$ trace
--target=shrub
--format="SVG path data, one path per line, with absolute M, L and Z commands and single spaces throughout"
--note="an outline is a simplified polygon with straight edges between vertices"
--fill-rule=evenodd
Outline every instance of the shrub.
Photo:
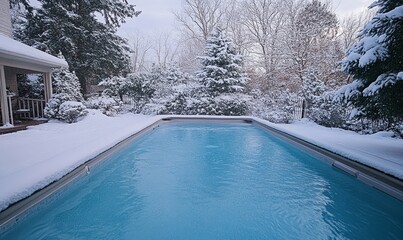
M 79 117 L 85 116 L 88 112 L 83 104 L 79 102 L 72 100 L 70 95 L 63 93 L 59 93 L 61 94 L 56 94 L 52 96 L 44 110 L 44 114 L 46 118 L 49 118 L 61 120 L 70 123 L 76 122 Z
M 122 108 L 122 102 L 111 97 L 105 96 L 101 96 L 99 97 L 95 97 L 88 99 L 85 103 L 86 107 L 90 108 L 91 109 L 97 109 L 101 111 L 104 114 L 108 116 L 113 116 L 120 112 Z
M 71 123 L 76 122 L 78 118 L 85 116 L 88 112 L 85 106 L 81 102 L 71 101 L 65 101 L 59 106 L 58 119 L 66 122 Z

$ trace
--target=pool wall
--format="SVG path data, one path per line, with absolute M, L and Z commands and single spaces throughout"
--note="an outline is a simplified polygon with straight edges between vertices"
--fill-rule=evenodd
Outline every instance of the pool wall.
M 326 162 L 330 165 L 349 174 L 370 186 L 382 191 L 391 196 L 403 201 L 403 181 L 397 178 L 337 154 L 296 137 L 267 125 L 264 121 L 253 117 L 231 117 L 209 116 L 161 116 L 160 119 L 139 131 L 105 151 L 101 153 L 96 157 L 87 161 L 60 179 L 37 191 L 28 197 L 13 204 L 6 209 L 0 212 L 0 230 L 4 229 L 17 222 L 28 213 L 34 207 L 47 198 L 51 197 L 67 185 L 84 176 L 90 173 L 91 169 L 104 160 L 123 148 L 129 143 L 147 133 L 157 128 L 162 124 L 171 122 L 190 121 L 229 122 L 241 122 L 248 123 L 266 130 L 278 137 L 297 146 L 297 147 Z

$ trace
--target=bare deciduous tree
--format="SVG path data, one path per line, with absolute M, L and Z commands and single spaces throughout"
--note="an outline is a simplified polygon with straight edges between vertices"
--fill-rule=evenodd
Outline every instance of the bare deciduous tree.
M 356 40 L 356 38 L 360 30 L 364 25 L 367 22 L 373 17 L 374 13 L 375 12 L 368 10 L 366 10 L 358 14 L 352 14 L 342 19 L 340 22 L 341 31 L 340 38 L 344 49 L 347 49 L 352 46 L 352 45 Z
M 208 36 L 214 28 L 218 26 L 221 22 L 225 15 L 225 11 L 223 11 L 223 7 L 224 1 L 218 0 L 183 0 L 183 9 L 182 13 L 174 13 L 178 21 L 182 26 L 189 37 L 204 42 L 206 41 Z
M 150 41 L 140 34 L 136 34 L 136 36 L 132 37 L 129 38 L 131 43 L 132 53 L 133 51 L 131 58 L 131 71 L 133 72 L 137 72 L 146 71 L 148 68 L 146 60 L 147 60 L 147 55 L 152 47 Z
M 171 33 L 162 33 L 154 42 L 154 46 L 151 48 L 153 48 L 156 59 L 156 63 L 161 67 L 166 68 L 170 64 L 178 61 L 178 53 L 179 43 L 178 41 L 174 41 Z
M 284 21 L 284 16 L 281 12 L 281 1 L 273 0 L 244 0 L 241 5 L 242 13 L 241 17 L 243 25 L 245 26 L 254 44 L 255 51 L 251 51 L 253 55 L 257 55 L 262 61 L 262 66 L 266 74 L 269 74 L 275 71 L 277 65 L 280 60 L 280 51 L 279 40 Z

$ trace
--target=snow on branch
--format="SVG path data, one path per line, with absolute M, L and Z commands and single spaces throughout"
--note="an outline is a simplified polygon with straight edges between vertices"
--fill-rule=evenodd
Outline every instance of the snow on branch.
M 368 87 L 363 90 L 363 96 L 373 96 L 383 89 L 383 88 L 388 87 L 395 85 L 398 81 L 402 81 L 403 79 L 403 72 L 400 72 L 399 75 L 395 74 L 396 73 L 382 74 L 375 80 L 377 81 L 372 82 Z

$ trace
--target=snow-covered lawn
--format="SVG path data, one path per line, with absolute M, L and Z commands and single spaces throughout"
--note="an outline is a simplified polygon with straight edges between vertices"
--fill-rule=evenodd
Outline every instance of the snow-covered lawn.
M 403 180 L 403 140 L 392 138 L 393 133 L 389 132 L 381 132 L 370 135 L 361 135 L 355 132 L 336 128 L 329 128 L 321 126 L 303 119 L 292 124 L 277 124 L 267 123 L 278 129 L 300 138 L 338 154 L 372 167 L 399 178 Z
M 91 110 L 89 115 L 82 121 L 72 124 L 66 124 L 58 122 L 53 122 L 31 127 L 28 130 L 10 134 L 0 135 L 0 210 L 4 209 L 10 204 L 30 195 L 35 191 L 58 179 L 84 162 L 92 158 L 145 127 L 160 119 L 160 116 L 150 116 L 127 114 L 114 117 L 107 117 L 96 111 Z M 382 170 L 403 179 L 403 140 L 393 139 L 382 134 L 367 136 L 362 136 L 356 133 L 339 129 L 331 129 L 322 127 L 310 122 L 302 121 L 292 124 L 267 124 L 307 140 L 341 154 Z

